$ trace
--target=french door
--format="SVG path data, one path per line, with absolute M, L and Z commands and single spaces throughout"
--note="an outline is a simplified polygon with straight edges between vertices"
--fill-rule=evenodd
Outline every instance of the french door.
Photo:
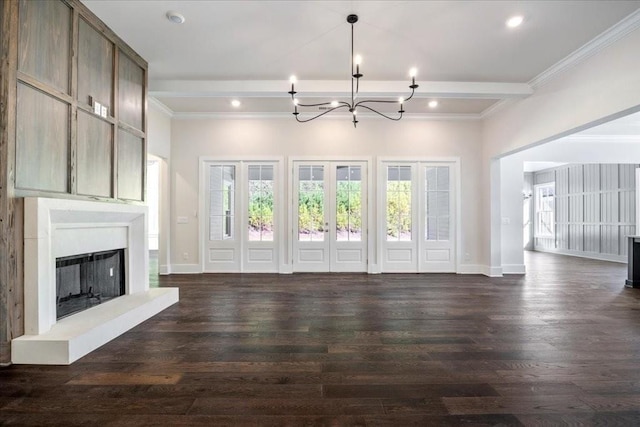
M 216 162 L 204 162 L 205 204 L 206 213 L 203 268 L 203 272 L 277 272 L 279 259 L 279 242 L 280 238 L 279 221 L 280 212 L 279 199 L 278 166 L 277 162 L 258 162 L 246 161 Z
M 381 166 L 381 187 L 382 193 L 380 239 L 382 243 L 382 272 L 456 272 L 455 223 L 455 163 L 443 162 L 383 162 Z
M 293 272 L 367 272 L 367 163 L 354 161 L 337 162 L 295 161 L 293 165 L 292 223 L 293 227 Z

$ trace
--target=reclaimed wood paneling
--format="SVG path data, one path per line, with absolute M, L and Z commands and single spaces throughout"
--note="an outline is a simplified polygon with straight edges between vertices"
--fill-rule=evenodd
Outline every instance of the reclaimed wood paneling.
M 11 363 L 10 344 L 12 339 L 24 333 L 23 312 L 23 220 L 22 199 L 14 197 L 14 184 L 15 164 L 12 160 L 15 156 L 16 79 L 17 69 L 18 47 L 17 33 L 18 29 L 18 1 L 0 1 L 0 365 Z
M 0 2 L 0 364 L 10 363 L 10 340 L 23 334 L 23 196 L 34 196 L 114 199 L 117 182 L 122 186 L 125 199 L 140 201 L 143 197 L 143 186 L 145 170 L 146 111 L 147 63 L 100 20 L 79 0 L 5 0 Z M 123 137 L 124 155 L 133 154 L 134 158 L 122 158 L 122 176 L 116 180 L 116 151 L 114 130 L 116 126 L 127 129 L 131 137 Z M 119 99 L 117 53 L 121 51 L 127 75 L 122 79 L 123 99 L 129 109 L 120 122 L 116 111 Z M 90 116 L 88 96 L 95 97 L 100 103 L 109 106 L 110 117 L 105 120 Z M 135 163 L 139 169 L 134 173 L 131 169 Z M 105 143 L 113 151 L 105 152 Z M 83 180 L 78 186 L 77 176 Z
M 70 69 L 71 9 L 64 3 L 60 1 L 36 0 L 21 0 L 19 15 L 20 22 L 19 33 L 19 57 L 18 66 L 19 70 L 65 93 L 70 93 Z
M 108 40 L 83 19 L 79 19 L 79 26 L 78 55 L 78 103 L 83 104 L 90 105 L 90 97 L 97 101 L 108 108 L 109 115 L 113 116 L 112 106 L 113 86 L 113 43 Z
M 112 197 L 112 173 L 113 159 L 112 155 L 113 147 L 112 124 L 83 111 L 78 111 L 77 150 L 77 188 L 78 194 L 85 195 L 107 197 Z
M 120 51 L 118 67 L 119 71 L 118 78 L 119 120 L 139 130 L 144 131 L 143 127 L 144 89 L 144 70 L 125 54 Z
M 143 169 L 142 165 L 144 156 L 144 140 L 121 129 L 118 130 L 117 169 L 117 178 L 118 198 L 132 200 L 142 200 L 143 196 Z
M 69 106 L 43 93 L 23 84 L 18 84 L 16 144 L 16 188 L 67 193 L 68 185 L 69 117 Z

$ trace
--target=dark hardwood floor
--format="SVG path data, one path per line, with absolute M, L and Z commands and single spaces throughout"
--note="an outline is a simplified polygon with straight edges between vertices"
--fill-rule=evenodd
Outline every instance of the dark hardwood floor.
M 473 275 L 431 274 L 364 275 L 354 274 L 237 275 L 189 275 L 160 277 L 159 286 L 180 286 L 181 302 L 70 366 L 12 366 L 0 370 L 0 422 L 9 425 L 213 425 L 344 425 L 391 426 L 573 425 L 640 426 L 640 289 L 625 289 L 626 265 L 536 253 L 527 255 L 528 275 L 491 278 Z

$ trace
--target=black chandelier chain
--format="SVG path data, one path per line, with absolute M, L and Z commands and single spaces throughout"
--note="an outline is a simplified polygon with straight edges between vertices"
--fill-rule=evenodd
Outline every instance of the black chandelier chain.
M 415 68 L 410 72 L 411 78 L 411 83 L 409 87 L 411 91 L 410 95 L 406 98 L 401 98 L 397 101 L 387 100 L 366 99 L 355 102 L 359 93 L 359 82 L 363 75 L 360 71 L 359 67 L 359 63 L 354 56 L 354 25 L 358 20 L 358 16 L 354 14 L 347 15 L 347 21 L 351 26 L 351 102 L 339 101 L 334 101 L 310 104 L 303 104 L 294 96 L 298 93 L 295 90 L 295 76 L 291 80 L 291 90 L 288 92 L 291 96 L 294 107 L 293 114 L 298 122 L 305 123 L 316 119 L 334 111 L 346 108 L 352 115 L 352 121 L 355 128 L 358 122 L 357 117 L 357 108 L 361 107 L 390 120 L 398 121 L 402 118 L 404 111 L 404 103 L 412 99 L 415 93 L 415 89 L 419 87 L 415 82 Z M 392 117 L 377 110 L 368 104 L 393 104 L 398 102 L 400 106 L 397 117 Z M 325 107 L 330 106 L 332 107 L 307 119 L 299 119 L 298 107 L 308 108 L 321 107 Z

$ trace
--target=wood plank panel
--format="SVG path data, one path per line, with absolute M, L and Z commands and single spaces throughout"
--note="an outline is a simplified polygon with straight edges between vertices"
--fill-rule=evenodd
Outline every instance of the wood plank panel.
M 118 133 L 117 166 L 117 178 L 118 198 L 132 200 L 142 200 L 143 194 L 143 174 L 144 166 L 142 165 L 143 161 L 144 140 L 129 133 L 119 128 Z
M 83 19 L 79 19 L 78 72 L 78 102 L 82 104 L 90 105 L 90 97 L 107 107 L 109 111 L 109 116 L 113 116 L 112 102 L 113 96 L 113 57 L 114 53 L 113 43 L 104 37 Z
M 16 138 L 16 187 L 22 189 L 40 190 L 63 193 L 68 191 L 69 126 L 69 106 L 43 93 L 23 84 L 18 84 L 18 91 Z
M 112 197 L 112 188 L 113 144 L 112 125 L 88 113 L 78 110 L 77 153 L 77 194 L 106 197 Z
M 71 20 L 71 10 L 64 2 L 58 1 L 36 0 L 20 0 L 19 52 L 18 69 L 23 72 L 65 93 L 70 94 L 70 66 Z
M 119 120 L 139 130 L 144 132 L 143 124 L 144 94 L 145 89 L 144 84 L 144 70 L 139 66 L 125 54 L 120 51 L 118 65 L 118 96 Z
M 580 193 L 584 191 L 584 184 L 583 165 L 571 165 L 568 167 L 569 175 L 569 192 L 573 194 L 574 193 Z

